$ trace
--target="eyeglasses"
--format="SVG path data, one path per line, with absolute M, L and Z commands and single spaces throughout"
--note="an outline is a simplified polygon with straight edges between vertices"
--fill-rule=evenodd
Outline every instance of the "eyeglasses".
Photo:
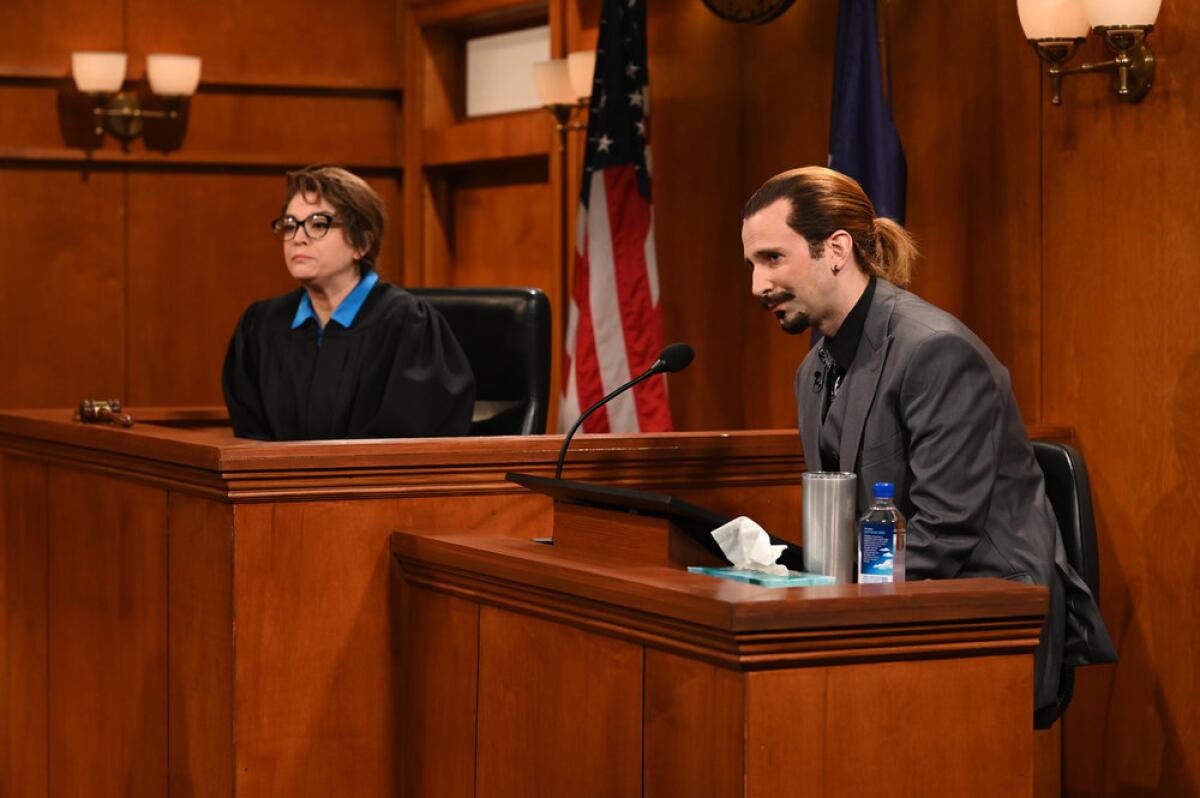
M 290 215 L 284 215 L 272 221 L 272 229 L 275 235 L 281 240 L 285 241 L 293 239 L 299 229 L 303 227 L 307 237 L 311 240 L 317 240 L 325 237 L 331 228 L 344 226 L 344 223 L 338 220 L 331 214 L 324 212 L 316 212 L 301 221 Z

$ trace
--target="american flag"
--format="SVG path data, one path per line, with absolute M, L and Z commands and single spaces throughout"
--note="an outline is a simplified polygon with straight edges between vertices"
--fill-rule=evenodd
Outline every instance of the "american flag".
M 560 430 L 568 429 L 585 409 L 651 365 L 662 348 L 660 297 L 653 234 L 648 133 L 648 90 L 645 0 L 604 0 L 590 107 L 577 228 L 573 295 L 569 308 L 565 352 L 564 393 L 559 416 Z M 583 422 L 586 432 L 669 431 L 672 426 L 664 379 L 649 379 L 610 402 Z

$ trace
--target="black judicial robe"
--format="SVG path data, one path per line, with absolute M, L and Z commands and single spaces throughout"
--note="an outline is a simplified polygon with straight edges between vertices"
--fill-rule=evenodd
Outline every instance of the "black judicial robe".
M 453 436 L 467 434 L 472 418 L 475 390 L 474 378 L 464 353 L 442 316 L 429 305 L 396 286 L 379 281 L 368 294 L 349 329 L 330 319 L 321 341 L 316 320 L 311 317 L 294 330 L 291 326 L 304 289 L 252 304 L 241 317 L 229 345 L 223 369 L 223 391 L 236 436 L 272 440 Z

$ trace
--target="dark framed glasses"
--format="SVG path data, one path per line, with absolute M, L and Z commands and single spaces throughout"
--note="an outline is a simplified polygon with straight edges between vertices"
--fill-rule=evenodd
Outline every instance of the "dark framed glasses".
M 343 226 L 343 223 L 330 213 L 324 212 L 314 212 L 301 221 L 290 215 L 284 215 L 272 221 L 272 230 L 279 239 L 285 241 L 293 239 L 300 228 L 304 228 L 306 236 L 312 240 L 320 239 L 326 236 L 331 228 Z

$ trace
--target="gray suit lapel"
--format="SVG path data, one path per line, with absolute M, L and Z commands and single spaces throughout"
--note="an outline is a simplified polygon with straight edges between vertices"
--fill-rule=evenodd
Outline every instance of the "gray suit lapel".
M 896 288 L 883 279 L 877 278 L 875 292 L 854 361 L 844 379 L 840 393 L 847 399 L 839 455 L 842 471 L 857 471 L 859 449 L 867 415 L 876 397 L 876 392 L 892 337 L 888 331 L 896 297 Z
M 795 390 L 800 414 L 799 426 L 807 471 L 821 471 L 819 447 L 821 395 L 812 393 L 813 378 L 821 363 L 811 350 L 798 372 Z

